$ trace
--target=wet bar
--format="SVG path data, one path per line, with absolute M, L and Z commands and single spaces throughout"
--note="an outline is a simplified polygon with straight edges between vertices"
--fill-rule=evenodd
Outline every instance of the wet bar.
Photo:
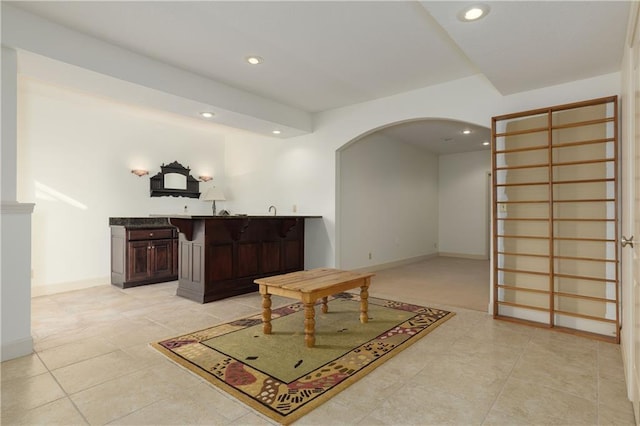
M 304 244 L 305 220 L 321 216 L 182 216 L 168 218 L 169 222 L 179 229 L 178 258 L 178 284 L 177 295 L 202 303 L 206 303 L 232 296 L 257 291 L 256 279 L 304 269 Z

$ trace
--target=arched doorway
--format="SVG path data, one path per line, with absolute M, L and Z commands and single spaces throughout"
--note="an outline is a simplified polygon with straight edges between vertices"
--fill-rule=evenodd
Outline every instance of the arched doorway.
M 336 266 L 346 269 L 363 269 L 379 271 L 412 265 L 438 257 L 455 259 L 448 263 L 459 269 L 465 262 L 485 271 L 487 278 L 479 293 L 484 300 L 471 303 L 474 309 L 486 310 L 488 305 L 489 281 L 489 189 L 487 185 L 487 175 L 490 170 L 490 147 L 482 144 L 490 140 L 490 130 L 485 127 L 450 119 L 426 118 L 391 124 L 364 134 L 346 144 L 337 151 L 336 166 Z M 447 264 L 442 264 L 443 279 L 464 280 L 465 278 L 446 277 Z M 422 273 L 406 270 L 402 273 Z

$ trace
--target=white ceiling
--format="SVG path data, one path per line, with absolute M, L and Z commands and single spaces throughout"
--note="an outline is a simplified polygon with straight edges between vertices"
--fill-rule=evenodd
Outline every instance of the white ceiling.
M 199 2 L 159 1 L 124 2 L 108 1 L 4 2 L 72 29 L 201 76 L 281 103 L 311 113 L 357 103 L 481 73 L 504 95 L 619 71 L 621 63 L 630 2 L 602 1 L 488 1 L 490 14 L 477 22 L 463 23 L 455 16 L 470 2 L 350 1 L 203 1 Z M 406 130 L 403 138 L 415 140 L 408 134 L 435 135 L 431 149 L 441 153 L 442 134 L 452 123 L 428 120 L 419 132 L 415 123 L 408 124 L 413 130 Z M 264 57 L 264 64 L 250 67 L 244 60 L 249 54 Z
M 405 122 L 377 131 L 390 139 L 411 144 L 422 147 L 433 153 L 442 155 L 481 150 L 489 150 L 490 146 L 482 145 L 486 141 L 490 141 L 491 133 L 489 128 L 454 120 L 432 119 Z M 462 130 L 471 130 L 470 134 L 464 134 Z

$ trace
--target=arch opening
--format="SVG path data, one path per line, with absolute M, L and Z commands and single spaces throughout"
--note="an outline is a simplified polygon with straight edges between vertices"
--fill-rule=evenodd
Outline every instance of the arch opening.
M 422 118 L 393 123 L 369 131 L 344 144 L 336 153 L 336 266 L 343 269 L 380 270 L 417 262 L 439 256 L 455 257 L 487 261 L 489 257 L 490 191 L 488 176 L 490 169 L 490 146 L 482 144 L 490 141 L 490 129 L 463 121 L 440 118 Z M 485 310 L 488 300 L 482 304 Z

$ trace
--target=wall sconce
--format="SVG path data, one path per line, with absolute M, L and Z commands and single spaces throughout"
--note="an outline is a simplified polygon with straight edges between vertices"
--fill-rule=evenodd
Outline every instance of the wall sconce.
M 213 179 L 212 178 L 211 176 L 203 175 L 204 176 L 199 176 L 199 179 L 204 182 L 207 182 Z
M 134 169 L 130 172 L 140 177 L 147 175 L 150 173 L 146 170 L 140 169 Z

